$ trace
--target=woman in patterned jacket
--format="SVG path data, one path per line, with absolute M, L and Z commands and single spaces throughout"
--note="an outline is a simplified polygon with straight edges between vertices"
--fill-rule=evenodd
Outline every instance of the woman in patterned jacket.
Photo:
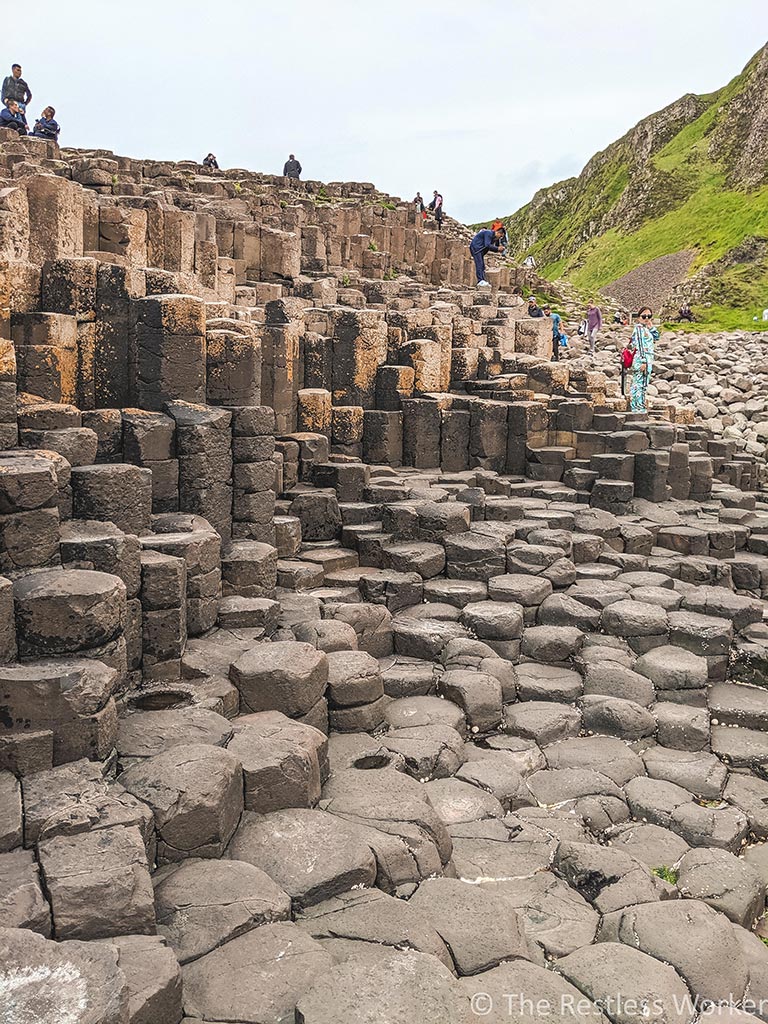
M 651 378 L 655 351 L 655 344 L 659 337 L 659 330 L 652 326 L 652 310 L 647 306 L 641 308 L 637 316 L 638 321 L 633 330 L 631 342 L 635 354 L 632 365 L 632 381 L 630 389 L 630 405 L 632 412 L 646 412 L 646 396 L 647 388 Z

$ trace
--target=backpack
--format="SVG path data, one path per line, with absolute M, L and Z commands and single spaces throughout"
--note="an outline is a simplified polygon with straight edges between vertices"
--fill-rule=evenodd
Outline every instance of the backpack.
M 634 358 L 634 351 L 628 347 L 625 347 L 621 353 L 621 361 L 623 369 L 628 369 L 632 366 Z

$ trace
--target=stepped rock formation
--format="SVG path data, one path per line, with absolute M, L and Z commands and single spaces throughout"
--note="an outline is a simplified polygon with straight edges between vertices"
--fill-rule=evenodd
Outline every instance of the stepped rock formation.
M 442 232 L 370 185 L 301 183 L 240 171 L 206 173 L 198 165 L 145 162 L 16 139 L 0 142 L 0 1021 L 4 1024 L 284 1024 L 445 1024 L 510 1020 L 509 994 L 544 1001 L 555 1014 L 576 998 L 596 1020 L 623 1020 L 614 1001 L 655 998 L 665 1019 L 692 1020 L 699 1000 L 738 1002 L 746 1013 L 764 997 L 768 733 L 766 703 L 768 561 L 765 445 L 718 430 L 720 408 L 674 400 L 670 381 L 687 386 L 677 356 L 663 369 L 650 414 L 631 415 L 614 376 L 578 361 L 551 363 L 551 322 L 524 316 L 521 269 L 493 266 L 487 294 L 473 290 L 466 229 L 447 221 Z
M 687 95 L 641 121 L 621 138 L 591 158 L 579 175 L 538 191 L 529 203 L 506 220 L 511 249 L 519 257 L 533 251 L 545 275 L 568 278 L 585 290 L 600 288 L 630 309 L 635 307 L 639 282 L 644 302 L 676 310 L 682 298 L 693 302 L 704 321 L 709 305 L 763 308 L 768 287 L 768 265 L 764 252 L 768 211 L 768 43 L 730 84 L 710 95 Z M 663 266 L 655 264 L 659 257 L 677 257 Z

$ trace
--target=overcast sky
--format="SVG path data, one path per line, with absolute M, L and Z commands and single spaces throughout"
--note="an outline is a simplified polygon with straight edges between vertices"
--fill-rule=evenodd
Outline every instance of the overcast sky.
M 105 148 L 132 157 L 200 159 L 212 149 L 222 165 L 279 173 L 289 152 L 296 152 L 309 179 L 373 181 L 383 190 L 406 199 L 442 190 L 446 212 L 468 223 L 510 213 L 529 200 L 536 189 L 578 172 L 589 157 L 644 117 L 687 92 L 710 92 L 730 81 L 768 37 L 768 0 L 384 0 L 206 0 L 45 0 L 30 3 L 16 18 L 17 39 L 6 22 L 0 65 L 20 62 L 32 92 L 34 117 L 46 103 L 56 106 L 64 145 Z

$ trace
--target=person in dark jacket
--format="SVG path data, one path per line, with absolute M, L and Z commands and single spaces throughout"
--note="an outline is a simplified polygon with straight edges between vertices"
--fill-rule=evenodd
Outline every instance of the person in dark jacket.
M 208 169 L 219 169 L 217 159 L 214 154 L 209 152 L 202 162 L 204 167 Z
M 28 126 L 23 114 L 20 110 L 18 103 L 10 98 L 0 112 L 0 128 L 9 129 L 20 135 L 27 135 L 28 131 Z
M 294 154 L 290 154 L 288 160 L 285 164 L 283 170 L 283 176 L 296 180 L 299 180 L 302 171 L 302 167 L 299 161 L 295 158 Z
M 491 287 L 485 276 L 485 264 L 484 257 L 489 252 L 501 252 L 502 230 L 481 229 L 475 235 L 470 243 L 469 250 L 474 262 L 478 281 L 478 288 Z
M 55 119 L 55 109 L 49 105 L 43 110 L 40 118 L 35 121 L 34 127 L 30 134 L 31 136 L 57 142 L 60 131 L 60 127 Z
M 22 114 L 31 100 L 32 95 L 26 82 L 21 76 L 22 70 L 21 65 L 17 64 L 13 64 L 11 68 L 11 75 L 4 78 L 2 85 L 2 90 L 0 96 L 1 101 L 5 104 L 8 99 L 14 99 L 19 105 Z
M 433 214 L 438 226 L 438 230 L 442 230 L 443 212 L 443 196 L 436 190 L 433 191 L 433 199 L 427 208 L 434 213 Z
M 545 315 L 542 309 L 538 306 L 537 301 L 534 295 L 530 295 L 528 301 L 527 316 L 531 318 L 541 318 Z

